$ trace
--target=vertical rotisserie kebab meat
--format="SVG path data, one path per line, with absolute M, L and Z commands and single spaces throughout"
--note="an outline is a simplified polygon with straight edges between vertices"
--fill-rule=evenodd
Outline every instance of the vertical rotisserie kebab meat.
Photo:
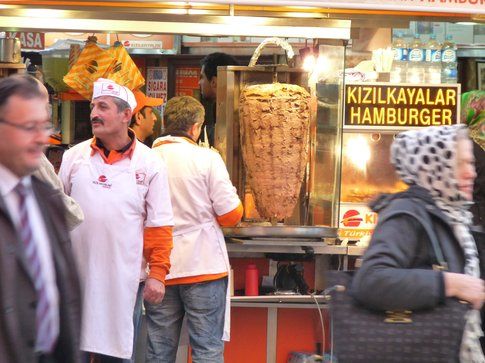
M 242 151 L 247 180 L 254 196 L 256 208 L 261 216 L 275 221 L 290 217 L 298 200 L 308 158 L 308 144 L 310 117 L 310 95 L 305 89 L 297 85 L 274 83 L 268 84 L 252 85 L 244 88 L 241 94 L 239 116 Z

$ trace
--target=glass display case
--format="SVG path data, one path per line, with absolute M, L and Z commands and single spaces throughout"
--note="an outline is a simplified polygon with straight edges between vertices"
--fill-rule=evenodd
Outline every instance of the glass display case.
M 390 149 L 395 133 L 367 132 L 353 132 L 351 133 L 344 133 L 343 137 L 342 160 L 342 185 L 341 202 L 348 203 L 367 203 L 379 193 L 392 193 L 400 191 L 406 188 L 405 184 L 398 178 L 393 167 L 390 162 Z
M 336 237 L 336 228 L 338 224 L 338 214 L 340 187 L 340 170 L 342 99 L 343 90 L 342 83 L 345 50 L 344 46 L 320 46 L 316 57 L 315 67 L 307 71 L 301 68 L 293 68 L 286 65 L 269 65 L 248 67 L 232 66 L 218 68 L 217 116 L 215 144 L 226 164 L 232 181 L 237 189 L 245 209 L 243 221 L 239 228 L 225 230 L 226 234 L 232 234 L 248 236 L 271 237 L 323 238 L 327 236 Z M 307 146 L 308 154 L 301 182 L 301 188 L 291 216 L 283 219 L 273 220 L 262 218 L 255 205 L 255 198 L 247 179 L 247 171 L 243 162 L 241 137 L 240 100 L 242 91 L 250 85 L 261 84 L 272 84 L 276 83 L 298 85 L 306 90 L 310 96 L 310 117 Z M 268 148 L 272 141 L 268 138 Z

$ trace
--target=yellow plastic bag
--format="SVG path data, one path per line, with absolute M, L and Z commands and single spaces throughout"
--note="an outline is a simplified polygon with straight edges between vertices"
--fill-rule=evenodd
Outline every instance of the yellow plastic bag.
M 90 100 L 92 96 L 93 84 L 98 78 L 104 77 L 107 72 L 111 69 L 114 62 L 115 61 L 111 54 L 97 46 L 95 40 L 88 39 L 88 41 L 75 63 L 63 79 L 67 85 L 87 99 Z
M 145 80 L 138 68 L 131 58 L 129 54 L 121 43 L 117 43 L 106 51 L 111 57 L 115 60 L 107 72 L 103 77 L 111 80 L 132 90 L 136 90 L 145 84 Z

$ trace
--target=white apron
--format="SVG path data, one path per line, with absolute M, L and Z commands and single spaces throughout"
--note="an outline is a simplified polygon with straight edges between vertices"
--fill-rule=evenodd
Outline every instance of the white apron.
M 170 272 L 166 277 L 167 281 L 171 279 L 212 274 L 230 273 L 230 266 L 224 237 L 221 229 L 216 219 L 218 215 L 226 214 L 238 206 L 240 202 L 238 195 L 230 180 L 224 163 L 220 155 L 211 150 L 199 147 L 181 137 L 165 136 L 156 140 L 153 144 L 161 146 L 153 148 L 165 162 L 169 171 L 169 182 L 172 193 L 172 205 L 175 216 L 175 223 L 173 233 L 173 247 L 170 258 L 171 262 Z M 230 334 L 230 288 L 227 284 L 224 332 L 221 339 L 229 342 Z
M 139 155 L 135 150 L 132 159 L 124 159 L 124 165 L 110 165 L 103 162 L 100 155 L 96 154 L 91 158 L 87 155 L 80 165 L 72 180 L 71 196 L 81 205 L 86 217 L 83 223 L 72 232 L 73 251 L 79 268 L 83 297 L 83 307 L 81 339 L 81 350 L 122 358 L 130 358 L 132 354 L 133 338 L 133 313 L 140 276 L 140 267 L 142 260 L 145 207 L 143 187 L 137 186 L 134 166 Z
M 209 274 L 225 272 L 230 273 L 230 266 L 224 237 L 220 228 L 216 221 L 210 221 L 201 224 L 179 229 L 175 228 L 173 233 L 174 245 L 171 256 L 172 267 L 167 279 Z M 222 340 L 226 341 L 230 341 L 230 308 L 231 300 L 229 283 L 228 281 L 226 293 L 225 316 Z M 201 240 L 193 237 L 203 231 L 207 231 L 212 235 L 216 236 L 216 243 L 213 239 L 207 240 Z M 192 254 L 198 256 L 197 260 L 191 259 L 187 259 L 187 256 Z M 182 336 L 187 335 L 185 331 L 187 327 L 184 323 L 183 328 Z M 177 262 L 179 261 L 186 261 L 185 263 Z

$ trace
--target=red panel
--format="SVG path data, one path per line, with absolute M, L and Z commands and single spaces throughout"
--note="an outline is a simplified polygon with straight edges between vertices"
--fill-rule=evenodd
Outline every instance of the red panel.
M 317 309 L 278 309 L 277 349 L 277 363 L 286 363 L 289 353 L 293 351 L 298 351 L 316 353 L 316 344 L 322 340 L 320 321 Z M 328 325 L 326 331 L 328 336 Z
M 315 263 L 313 262 L 305 262 L 303 263 L 304 271 L 304 279 L 310 289 L 314 290 L 315 278 Z
M 146 58 L 145 58 L 141 56 L 131 56 L 131 57 L 133 61 L 140 71 L 143 77 L 146 79 Z
M 257 308 L 231 308 L 231 341 L 225 345 L 225 361 L 229 363 L 247 363 L 251 362 L 256 363 L 266 361 L 266 347 L 267 309 Z

